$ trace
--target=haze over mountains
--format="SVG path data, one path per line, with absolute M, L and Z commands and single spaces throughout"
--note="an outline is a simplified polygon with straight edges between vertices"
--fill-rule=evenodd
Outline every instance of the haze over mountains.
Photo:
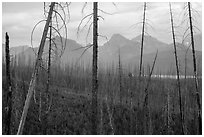
M 121 61 L 124 68 L 131 67 L 130 70 L 133 70 L 136 65 L 139 69 L 140 52 L 141 40 L 141 35 L 138 36 L 130 40 L 119 34 L 114 34 L 109 41 L 104 44 L 103 46 L 99 46 L 99 63 L 102 66 L 111 66 L 114 64 L 117 68 L 118 60 L 118 56 L 120 51 Z M 160 41 L 153 37 L 149 36 L 145 36 L 144 43 L 144 49 L 143 64 L 146 69 L 147 64 L 151 66 L 157 50 L 158 50 L 158 55 L 155 67 L 155 73 L 159 73 L 166 74 L 168 73 L 175 74 L 175 61 L 173 44 L 167 44 Z M 69 65 L 78 63 L 91 66 L 92 61 L 92 53 L 88 49 L 85 53 L 84 50 L 86 49 L 75 41 L 70 39 L 67 39 L 66 47 L 62 56 L 60 59 L 60 64 L 64 66 L 69 64 Z M 186 54 L 188 47 L 177 43 L 178 55 L 180 66 L 180 70 L 181 74 L 184 74 L 185 64 L 185 55 L 186 59 L 187 73 L 189 75 L 193 74 L 193 68 L 192 53 L 190 48 Z M 17 56 L 17 58 L 24 58 L 26 64 L 30 63 L 35 61 L 35 54 L 33 50 L 37 53 L 38 48 L 33 48 L 26 46 L 21 46 L 17 47 L 11 47 L 11 54 Z M 198 65 L 198 70 L 201 71 L 202 65 L 202 34 L 194 36 L 195 40 L 195 46 Z M 55 42 L 58 48 L 58 54 L 61 48 L 61 39 L 59 37 L 55 37 Z M 44 57 L 46 58 L 48 51 L 48 41 L 46 43 L 44 51 L 45 55 Z M 185 43 L 190 43 L 190 39 L 186 39 Z M 2 52 L 4 57 L 4 43 Z M 62 40 L 65 44 L 65 37 Z M 53 58 L 53 60 L 58 60 Z

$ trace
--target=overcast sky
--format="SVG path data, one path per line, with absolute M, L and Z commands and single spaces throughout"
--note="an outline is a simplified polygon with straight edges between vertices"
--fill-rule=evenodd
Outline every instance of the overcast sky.
M 31 34 L 32 30 L 36 23 L 43 19 L 44 19 L 43 4 L 39 2 L 33 3 L 29 2 L 27 3 L 2 2 L 2 42 L 4 43 L 5 32 L 9 32 L 11 46 L 27 45 L 31 46 Z M 113 3 L 99 3 L 99 8 L 106 12 L 113 14 L 111 15 L 105 14 L 99 11 L 99 15 L 105 19 L 103 21 L 100 17 L 99 24 L 99 35 L 105 35 L 109 40 L 112 35 L 118 33 L 124 36 L 129 39 L 131 39 L 135 37 L 141 33 L 141 25 L 143 10 L 143 3 L 123 2 L 117 2 L 115 7 Z M 150 36 L 156 37 L 159 40 L 167 43 L 171 43 L 172 39 L 171 34 L 171 30 L 169 16 L 169 3 L 159 3 L 153 2 L 155 3 L 147 3 L 147 21 L 149 25 L 146 26 L 146 30 Z M 92 12 L 92 3 L 88 3 L 85 8 L 82 15 L 82 10 L 84 3 L 76 3 L 72 2 L 70 6 L 70 22 L 67 21 L 68 33 L 68 38 L 76 40 L 78 43 L 85 44 L 86 42 L 86 34 L 88 30 L 88 25 L 83 32 L 80 32 L 77 38 L 77 28 L 79 24 L 81 19 Z M 172 3 L 172 7 L 174 16 L 175 24 L 179 26 L 180 22 L 186 17 L 183 17 L 185 3 Z M 193 3 L 193 8 L 198 11 L 199 15 L 194 12 L 195 19 L 194 24 L 202 31 L 202 3 Z M 39 46 L 40 39 L 42 35 L 44 25 L 43 23 L 37 27 L 34 33 L 33 40 L 34 46 Z M 104 38 L 99 36 L 99 45 L 101 45 L 107 40 Z M 88 43 L 92 43 L 91 34 L 88 39 Z M 181 25 L 183 31 L 187 26 Z M 87 20 L 85 20 L 82 26 L 84 25 Z M 179 28 L 179 32 L 183 32 Z M 63 32 L 60 33 L 64 36 Z

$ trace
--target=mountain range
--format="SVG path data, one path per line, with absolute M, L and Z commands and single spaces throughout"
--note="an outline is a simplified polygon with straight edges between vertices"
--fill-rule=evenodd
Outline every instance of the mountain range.
M 123 36 L 119 34 L 113 34 L 109 41 L 108 41 L 98 48 L 99 54 L 99 62 L 100 66 L 106 66 L 114 64 L 117 68 L 119 52 L 120 53 L 121 61 L 124 68 L 130 67 L 133 69 L 136 65 L 139 69 L 140 53 L 141 39 L 141 35 L 138 36 L 132 39 L 128 39 Z M 151 36 L 144 36 L 143 60 L 143 64 L 145 68 L 148 64 L 151 66 L 157 50 L 158 50 L 158 54 L 155 66 L 155 73 L 175 73 L 175 65 L 174 48 L 173 44 L 166 44 Z M 52 48 L 56 50 L 53 53 L 52 60 L 58 62 L 62 65 L 69 65 L 78 63 L 86 65 L 91 65 L 92 61 L 92 51 L 88 50 L 84 52 L 85 48 L 74 40 L 56 37 L 54 39 L 55 44 L 52 44 Z M 184 73 L 186 63 L 187 69 L 187 74 L 193 74 L 193 65 L 191 47 L 189 50 L 187 46 L 177 43 L 177 51 L 179 62 L 180 70 L 181 74 L 185 74 Z M 24 59 L 25 64 L 36 61 L 35 60 L 38 48 L 32 48 L 28 46 L 19 46 L 10 48 L 10 53 L 18 58 Z M 194 35 L 195 43 L 196 54 L 198 65 L 198 70 L 202 70 L 202 38 L 202 34 Z M 48 54 L 49 41 L 46 41 L 44 51 L 43 58 L 47 58 Z M 65 45 L 66 40 L 66 47 L 62 54 L 61 58 L 58 57 L 62 49 L 62 45 Z M 2 43 L 2 55 L 4 56 L 5 53 L 4 50 L 5 45 Z M 189 42 L 190 40 L 188 39 L 184 42 Z

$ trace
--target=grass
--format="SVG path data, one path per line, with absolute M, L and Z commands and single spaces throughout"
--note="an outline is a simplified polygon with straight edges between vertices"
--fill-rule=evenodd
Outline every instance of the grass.
M 72 135 L 77 134 L 91 134 L 91 72 L 88 70 L 72 70 L 68 69 L 62 70 L 58 70 L 52 69 L 51 85 L 50 89 L 53 99 L 52 104 L 48 118 L 48 134 L 55 135 L 68 134 Z M 119 103 L 119 87 L 118 76 L 117 72 L 105 71 L 99 73 L 99 102 L 102 101 L 103 107 L 103 115 L 102 134 L 110 134 L 111 131 L 106 103 L 104 97 L 108 94 L 108 103 L 110 108 L 113 109 L 113 123 L 114 133 L 124 135 L 130 134 L 130 120 L 131 112 L 133 115 L 133 133 L 141 135 L 144 134 L 144 111 L 142 106 L 144 99 L 144 90 L 147 83 L 147 79 L 142 79 L 141 84 L 141 90 L 138 92 L 138 78 L 134 77 L 130 82 L 129 76 L 124 73 L 122 78 L 123 92 L 122 104 Z M 152 134 L 168 134 L 167 127 L 167 92 L 170 92 L 170 114 L 171 118 L 170 122 L 171 134 L 181 134 L 181 127 L 179 115 L 178 94 L 176 84 L 176 80 L 170 79 L 161 79 L 152 79 L 151 83 L 148 89 L 149 97 L 149 102 L 152 132 Z M 12 134 L 16 134 L 25 99 L 32 70 L 28 67 L 16 67 L 15 71 L 16 74 L 13 73 L 13 93 L 15 97 L 14 102 L 14 108 L 12 118 Z M 193 79 L 187 79 L 186 84 L 184 80 L 181 80 L 181 86 L 182 98 L 184 106 L 185 124 L 187 128 L 188 134 L 197 134 L 197 121 L 195 121 L 197 113 L 196 112 L 195 87 L 193 83 Z M 24 134 L 42 134 L 42 123 L 39 119 L 39 99 L 40 91 L 42 94 L 42 101 L 45 101 L 43 94 L 45 91 L 45 86 L 46 80 L 42 78 L 46 76 L 42 73 L 39 84 L 36 89 L 36 102 L 32 99 L 25 125 Z M 4 95 L 5 91 L 5 77 L 3 72 L 2 82 L 3 100 L 5 99 Z M 130 107 L 130 91 L 133 91 L 133 108 Z M 199 89 L 201 93 L 201 81 L 199 81 Z M 41 119 L 43 119 L 43 110 L 42 112 Z M 4 110 L 2 114 L 4 118 Z M 138 104 L 138 98 L 139 100 L 139 107 Z

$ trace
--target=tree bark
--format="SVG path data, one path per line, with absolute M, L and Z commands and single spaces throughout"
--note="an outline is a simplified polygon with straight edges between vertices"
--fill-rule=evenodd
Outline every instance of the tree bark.
M 10 60 L 9 45 L 9 37 L 6 31 L 6 44 L 5 48 L 6 54 L 6 77 L 7 89 L 8 89 L 6 97 L 6 103 L 7 101 L 6 106 L 7 104 L 6 109 L 6 133 L 7 135 L 11 134 L 11 130 L 10 126 L 11 122 L 12 104 L 12 96 L 11 81 L 10 66 Z
M 145 19 L 146 12 L 145 14 L 146 10 L 146 2 L 144 2 L 144 8 L 143 21 L 142 34 L 141 47 L 140 61 L 140 69 L 139 76 L 141 77 L 142 71 L 142 67 L 143 53 L 143 49 L 144 39 L 145 27 L 145 23 L 146 17 Z
M 92 134 L 95 135 L 99 132 L 97 132 L 98 130 L 98 124 L 97 126 L 98 120 L 98 109 L 97 111 L 98 107 L 97 97 L 98 91 L 98 80 L 97 65 L 98 49 L 98 22 L 97 24 L 98 18 L 97 12 L 98 8 L 98 4 L 99 3 L 95 2 L 93 4 L 93 14 L 94 12 L 93 17 L 94 15 L 93 20 L 93 54 L 92 71 Z

